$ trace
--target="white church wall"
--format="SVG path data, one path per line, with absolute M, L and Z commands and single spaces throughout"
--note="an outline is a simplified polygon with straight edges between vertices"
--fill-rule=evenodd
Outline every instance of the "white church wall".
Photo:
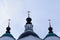
M 39 38 L 35 37 L 31 35 L 31 36 L 24 37 L 24 38 L 18 40 L 42 40 Z
M 48 37 L 44 40 L 60 40 L 60 38 L 59 37 L 51 36 L 52 37 Z

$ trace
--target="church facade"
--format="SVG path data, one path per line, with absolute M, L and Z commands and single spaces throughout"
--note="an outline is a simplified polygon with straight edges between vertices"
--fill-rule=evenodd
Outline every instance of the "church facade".
M 35 33 L 33 29 L 33 25 L 31 21 L 32 21 L 32 20 L 28 14 L 28 18 L 26 18 L 27 23 L 26 23 L 24 27 L 25 27 L 25 29 L 23 33 L 17 38 L 19 39 L 15 39 L 11 33 L 10 32 L 11 28 L 10 27 L 10 22 L 8 23 L 8 27 L 6 29 L 6 33 L 1 36 L 0 39 L 1 40 L 60 40 L 60 37 L 56 35 L 53 31 L 53 27 L 52 29 L 50 21 L 49 19 L 49 29 L 48 27 L 49 32 L 48 33 L 44 39 L 42 39 Z M 29 12 L 28 11 L 28 13 L 29 13 Z M 10 21 L 10 20 L 9 19 L 9 21 Z

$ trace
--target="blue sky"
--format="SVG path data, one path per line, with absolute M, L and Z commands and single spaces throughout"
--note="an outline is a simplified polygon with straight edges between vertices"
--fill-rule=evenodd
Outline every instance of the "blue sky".
M 31 11 L 30 16 L 32 18 L 32 22 L 34 26 L 34 32 L 35 32 L 40 36 L 38 37 L 43 38 L 47 35 L 48 31 L 49 24 L 48 19 L 51 19 L 51 24 L 53 28 L 54 33 L 56 33 L 59 37 L 60 35 L 60 30 L 59 32 L 60 28 L 60 0 L 0 0 L 0 36 L 1 36 L 5 33 L 7 25 L 8 25 L 8 19 L 11 19 L 11 25 L 10 23 L 11 30 L 11 34 L 17 39 L 19 36 L 20 35 L 23 33 L 25 28 L 24 27 L 25 23 L 26 25 L 26 20 L 24 19 L 26 19 L 28 14 L 27 11 Z

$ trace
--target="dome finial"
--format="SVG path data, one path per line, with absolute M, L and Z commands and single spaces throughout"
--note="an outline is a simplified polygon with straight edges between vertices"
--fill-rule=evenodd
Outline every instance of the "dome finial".
M 27 23 L 25 24 L 32 24 L 31 21 L 32 19 L 30 17 L 30 13 L 29 15 L 30 11 L 28 11 L 28 18 L 26 19 Z
M 51 27 L 51 19 L 47 20 L 49 21 L 49 27 Z
M 30 11 L 28 11 L 28 17 L 30 17 Z
M 8 28 L 10 25 L 10 21 L 12 20 L 8 19 Z
M 53 28 L 51 26 L 51 20 L 49 18 L 48 22 L 49 20 L 49 29 L 48 27 L 49 33 L 53 33 L 52 29 L 53 31 Z
M 6 33 L 10 33 L 10 28 L 11 30 L 10 25 L 10 19 L 8 19 L 8 27 L 5 29 L 7 30 Z

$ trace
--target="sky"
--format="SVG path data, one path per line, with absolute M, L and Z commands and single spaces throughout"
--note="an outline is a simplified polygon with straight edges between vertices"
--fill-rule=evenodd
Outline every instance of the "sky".
M 30 11 L 30 16 L 32 19 L 32 23 L 34 27 L 35 28 L 33 28 L 35 33 L 38 34 L 39 37 L 43 39 L 48 33 L 48 29 L 49 25 L 48 19 L 51 19 L 51 25 L 55 34 L 57 34 L 60 38 L 60 0 L 0 0 L 0 36 L 1 36 L 6 32 L 6 28 L 8 25 L 8 19 L 11 19 L 10 28 L 11 26 L 11 33 L 17 40 L 19 36 L 23 33 L 25 29 L 26 19 L 28 15 L 27 11 Z

